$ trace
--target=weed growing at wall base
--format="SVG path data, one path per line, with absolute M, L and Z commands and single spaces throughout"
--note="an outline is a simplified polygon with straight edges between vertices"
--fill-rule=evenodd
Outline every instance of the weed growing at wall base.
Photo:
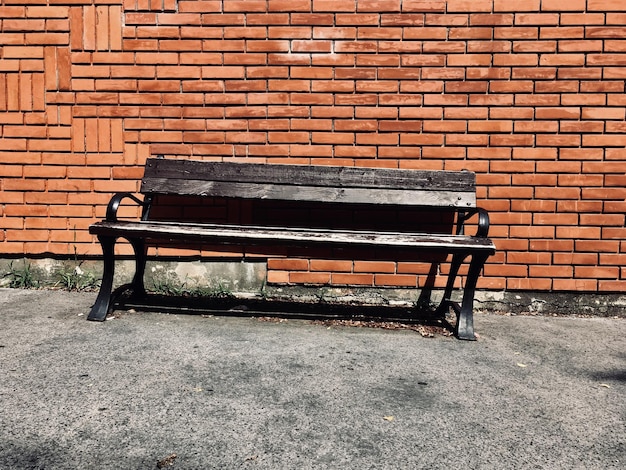
M 3 280 L 6 279 L 6 286 L 12 288 L 17 288 L 30 289 L 39 287 L 40 283 L 36 280 L 36 276 L 32 268 L 30 263 L 23 259 L 21 266 L 15 266 L 13 261 L 10 263 L 9 272 L 3 275 Z
M 205 297 L 221 299 L 231 298 L 234 296 L 232 290 L 222 282 L 218 282 L 216 286 L 190 285 L 187 281 L 187 277 L 183 281 L 174 273 L 157 269 L 154 273 L 151 279 L 152 291 L 160 295 L 173 296 L 196 297 Z
M 59 279 L 55 286 L 71 291 L 87 291 L 99 288 L 100 280 L 92 273 L 81 270 L 80 265 L 76 265 L 74 268 L 64 267 L 57 273 Z

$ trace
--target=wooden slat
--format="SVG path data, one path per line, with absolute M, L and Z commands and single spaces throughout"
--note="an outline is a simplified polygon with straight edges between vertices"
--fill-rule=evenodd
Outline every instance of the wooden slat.
M 119 221 L 115 222 L 98 222 L 90 227 L 90 234 L 129 237 L 137 237 L 160 240 L 187 240 L 211 242 L 218 241 L 223 244 L 244 245 L 254 245 L 277 244 L 301 246 L 322 245 L 344 245 L 368 247 L 405 248 L 411 249 L 441 251 L 450 253 L 474 250 L 483 250 L 493 253 L 495 248 L 490 239 L 466 236 L 356 231 L 341 230 L 341 231 L 246 226 L 207 224 L 194 224 Z
M 213 181 L 263 183 L 299 186 L 306 186 L 368 188 L 471 192 L 475 192 L 475 173 L 467 171 L 456 172 L 450 171 L 408 170 L 377 168 L 301 165 L 259 164 L 162 159 L 147 159 L 145 170 L 145 178 L 191 179 L 205 181 Z
M 475 175 L 471 172 L 454 172 L 322 166 L 254 164 L 182 160 L 148 159 L 141 189 L 142 193 L 248 198 L 255 199 L 384 204 L 465 208 L 476 207 L 475 186 Z
M 264 199 L 298 201 L 306 201 L 400 205 L 439 207 L 471 208 L 476 206 L 475 192 L 438 191 L 395 189 L 337 188 L 333 187 L 284 185 L 263 183 L 259 184 L 202 180 L 192 179 L 149 178 L 144 180 L 141 192 L 176 195 L 231 197 L 253 199 Z

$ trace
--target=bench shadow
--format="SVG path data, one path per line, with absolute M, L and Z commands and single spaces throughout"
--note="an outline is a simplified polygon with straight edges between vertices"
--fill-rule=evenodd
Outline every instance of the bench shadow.
M 378 326 L 385 329 L 387 324 L 401 324 L 405 327 L 434 327 L 446 335 L 452 335 L 454 331 L 454 320 L 436 311 L 434 306 L 418 302 L 414 305 L 403 305 L 343 303 L 321 299 L 317 301 L 310 301 L 268 298 L 213 297 L 207 296 L 169 295 L 151 293 L 138 297 L 123 291 L 118 294 L 113 304 L 113 313 L 129 311 L 205 316 L 210 315 L 229 317 L 265 318 L 269 320 L 296 319 L 325 322 L 359 322 L 359 326 Z
M 596 381 L 603 382 L 609 381 L 620 382 L 626 382 L 626 370 L 620 369 L 615 369 L 611 371 L 601 372 L 590 374 Z

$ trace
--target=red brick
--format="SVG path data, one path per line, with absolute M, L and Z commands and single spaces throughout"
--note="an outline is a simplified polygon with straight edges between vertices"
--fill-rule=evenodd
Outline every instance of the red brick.
M 552 279 L 540 279 L 507 279 L 506 283 L 507 289 L 516 290 L 550 290 L 552 285 Z
M 626 5 L 620 0 L 588 0 L 587 5 L 587 9 L 590 11 L 626 11 Z
M 540 0 L 494 0 L 494 11 L 498 12 L 501 11 L 517 12 L 520 11 L 539 11 L 540 7 Z
M 269 271 L 267 274 L 267 282 L 271 284 L 285 284 L 289 283 L 289 271 Z
M 613 265 L 622 266 L 626 265 L 626 254 L 600 254 L 600 258 L 599 265 Z M 596 263 L 589 263 L 594 265 L 598 263 Z
M 590 279 L 589 280 L 577 279 L 555 279 L 553 283 L 553 290 L 558 291 L 586 291 L 590 292 L 592 291 L 596 291 L 598 287 L 598 281 Z
M 312 0 L 313 6 L 313 11 L 324 11 L 339 12 L 337 11 L 348 12 L 355 11 L 356 2 L 338 2 L 335 0 Z
M 562 174 L 558 176 L 558 185 L 561 186 L 593 187 L 595 186 L 597 187 L 602 186 L 604 178 L 602 175 L 580 175 Z
M 337 285 L 355 285 L 372 286 L 374 283 L 374 274 L 341 274 L 333 273 L 331 276 L 331 280 L 332 284 Z
M 361 272 L 374 273 L 394 273 L 396 269 L 396 265 L 394 262 L 372 261 L 354 261 L 354 272 L 357 273 Z
M 262 12 L 266 11 L 267 6 L 266 4 L 267 2 L 263 0 L 223 0 L 223 11 L 226 12 L 236 11 L 239 12 Z
M 384 26 L 422 26 L 424 23 L 424 17 L 422 14 L 408 13 L 394 14 L 385 13 L 380 16 L 380 24 Z M 379 16 L 378 14 L 372 14 L 367 16 L 372 17 L 370 21 L 373 22 L 375 18 Z M 339 21 L 339 15 L 337 15 L 337 21 Z
M 387 274 L 376 274 L 374 277 L 374 284 L 377 286 L 394 286 L 413 287 L 417 287 L 417 276 L 413 275 Z
M 602 267 L 580 266 L 576 266 L 574 269 L 574 278 L 601 279 L 611 279 L 615 280 L 619 278 L 620 271 L 619 267 Z
M 319 273 L 297 272 L 289 272 L 289 280 L 291 283 L 308 284 L 315 284 L 319 285 L 330 284 L 331 278 L 331 273 Z
M 491 12 L 493 4 L 493 0 L 447 0 L 447 12 Z

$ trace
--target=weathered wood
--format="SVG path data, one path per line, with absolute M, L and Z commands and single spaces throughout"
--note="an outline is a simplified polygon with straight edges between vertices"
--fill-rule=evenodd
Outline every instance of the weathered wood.
M 257 164 L 247 163 L 213 162 L 191 160 L 147 159 L 144 178 L 162 178 L 192 180 L 281 184 L 298 186 L 347 187 L 375 189 L 412 189 L 470 192 L 475 191 L 475 176 L 473 172 L 465 171 L 404 170 L 398 169 L 351 167 L 316 165 Z
M 438 207 L 472 208 L 476 206 L 475 189 L 475 175 L 471 172 L 454 172 L 301 165 L 281 165 L 210 162 L 187 160 L 148 159 L 140 191 L 147 194 L 185 195 L 304 201 L 363 203 L 382 205 L 404 205 Z
M 392 248 L 404 248 L 454 253 L 476 250 L 493 251 L 493 245 L 489 239 L 464 236 L 414 233 L 308 229 L 212 224 L 200 224 L 169 222 L 145 222 L 123 221 L 109 222 L 103 221 L 90 226 L 90 233 L 98 235 L 173 241 L 182 240 L 209 242 L 218 242 L 228 245 L 262 244 L 266 245 L 307 246 L 313 244 Z
M 142 192 L 149 194 L 157 194 L 226 197 L 230 198 L 263 199 L 299 201 L 335 202 L 386 205 L 408 205 L 413 206 L 470 208 L 475 207 L 476 201 L 474 192 L 412 190 L 402 188 L 394 189 L 385 189 L 373 188 L 288 185 L 265 183 L 207 181 L 193 178 L 185 179 L 153 178 L 144 178 Z

